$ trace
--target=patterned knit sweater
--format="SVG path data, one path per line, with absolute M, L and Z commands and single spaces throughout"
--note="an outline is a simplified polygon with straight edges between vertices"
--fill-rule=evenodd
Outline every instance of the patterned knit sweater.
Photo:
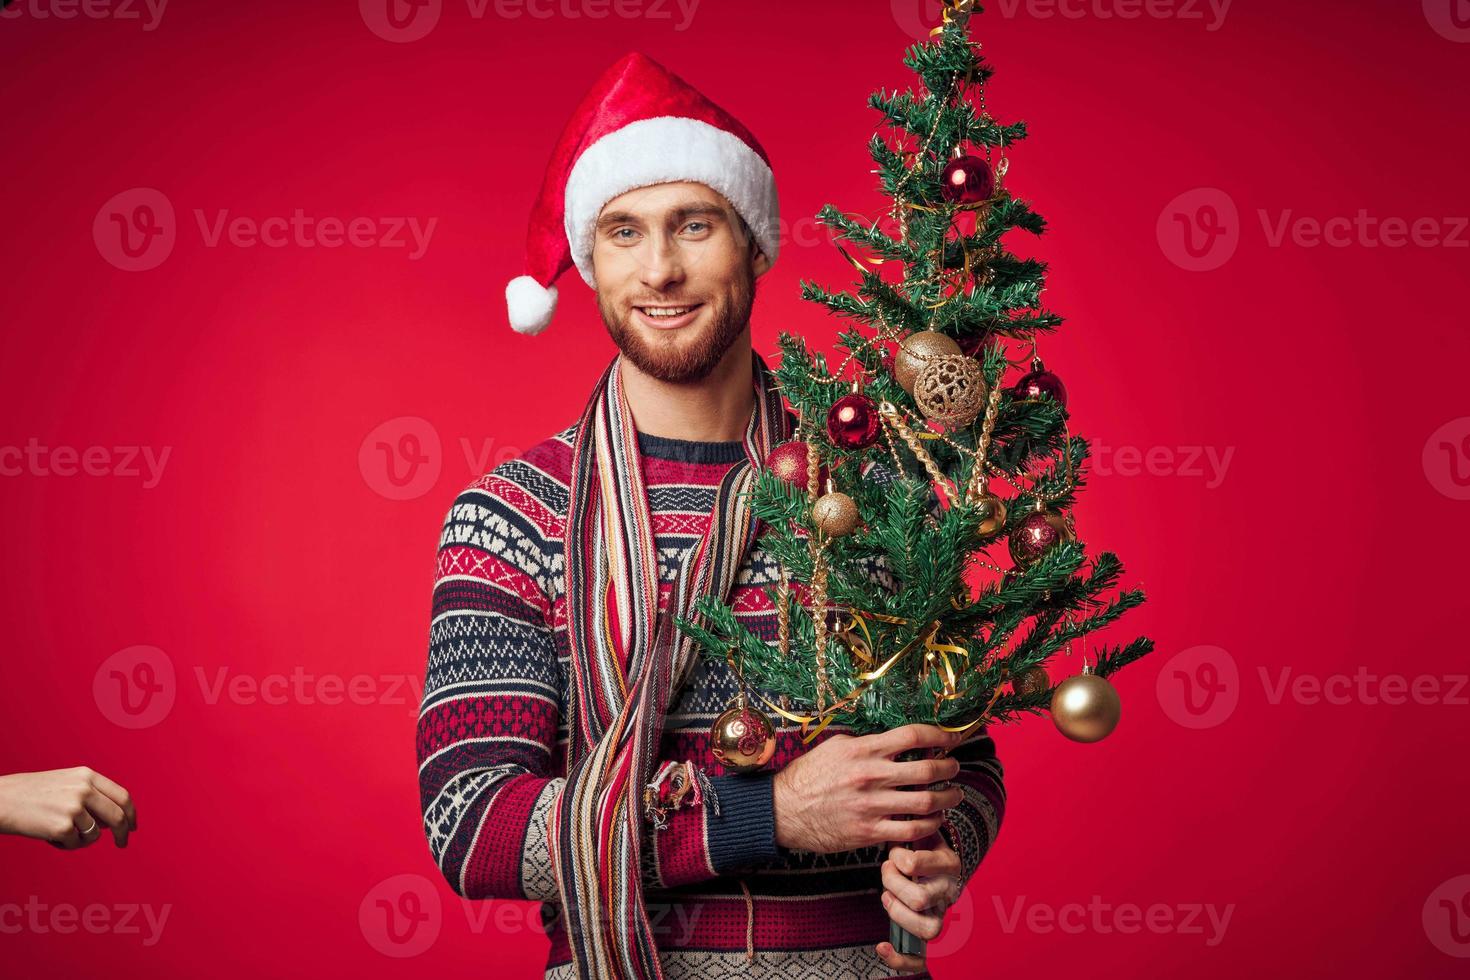
M 426 682 L 416 735 L 425 832 L 433 857 L 455 893 L 467 898 L 539 900 L 551 943 L 545 977 L 572 980 L 574 973 L 546 836 L 548 809 L 566 774 L 568 660 L 563 548 L 574 427 L 567 429 L 475 481 L 456 498 L 447 516 L 438 548 Z M 729 666 L 700 657 L 686 685 L 670 699 L 653 787 L 672 806 L 644 822 L 644 896 L 665 976 L 672 980 L 721 980 L 728 977 L 840 980 L 903 976 L 884 965 L 872 948 L 890 934 L 879 871 L 887 852 L 881 845 L 827 856 L 789 850 L 775 844 L 772 774 L 805 750 L 798 727 L 778 717 L 778 752 L 764 770 L 753 774 L 727 773 L 710 752 L 709 727 L 737 693 Z M 680 564 L 706 529 L 720 478 L 744 453 L 741 442 L 693 442 L 638 435 L 659 558 L 663 609 Z M 950 836 L 969 878 L 994 840 L 1005 810 L 1002 771 L 990 736 L 983 734 L 956 750 L 965 800 L 950 813 Z M 757 545 L 747 557 L 729 599 L 741 621 L 759 637 L 776 641 L 776 610 L 763 589 L 778 580 L 777 563 Z M 834 722 L 816 740 L 850 730 Z

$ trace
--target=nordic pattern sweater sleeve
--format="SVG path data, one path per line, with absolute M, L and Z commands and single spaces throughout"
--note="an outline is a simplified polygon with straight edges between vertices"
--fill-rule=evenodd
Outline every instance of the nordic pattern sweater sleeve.
M 427 670 L 417 732 L 420 795 L 426 834 L 433 858 L 453 890 L 466 898 L 559 900 L 545 832 L 549 807 L 565 779 L 564 747 L 557 746 L 564 702 L 553 613 L 554 584 L 561 576 L 561 553 L 550 543 L 560 529 L 555 480 L 536 481 L 534 466 L 514 460 L 497 468 L 459 494 L 446 517 L 438 547 Z M 670 790 L 691 771 L 682 760 L 665 760 L 658 765 L 651 785 L 658 797 L 677 800 L 653 823 L 645 821 L 645 881 L 656 888 L 698 882 L 776 857 L 771 775 L 698 777 L 682 795 Z
M 1003 768 L 997 756 L 993 739 L 981 728 L 982 734 L 967 741 L 949 754 L 960 761 L 960 771 L 951 782 L 962 789 L 963 797 L 961 803 L 949 811 L 947 823 L 941 832 L 960 858 L 962 869 L 961 880 L 966 883 L 974 873 L 995 841 L 1004 816 L 1006 794 L 1003 781 Z

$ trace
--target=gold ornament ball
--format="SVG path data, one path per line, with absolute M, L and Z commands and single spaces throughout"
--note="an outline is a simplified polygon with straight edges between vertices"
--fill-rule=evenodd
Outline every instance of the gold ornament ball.
M 983 411 L 988 396 L 983 371 L 977 360 L 962 354 L 953 354 L 930 359 L 918 373 L 911 392 L 921 412 L 929 419 L 951 428 L 962 428 L 971 424 Z
M 1028 696 L 1049 690 L 1051 686 L 1050 676 L 1042 666 L 1035 666 L 1023 672 L 1020 676 L 1013 679 L 1012 684 L 1014 693 L 1019 696 Z
M 985 493 L 978 498 L 976 506 L 981 519 L 976 532 L 977 538 L 983 542 L 990 541 L 1005 529 L 1007 515 L 1007 510 L 1004 500 L 992 494 Z
M 770 721 L 763 713 L 747 705 L 729 708 L 716 719 L 711 731 L 711 750 L 716 759 L 726 768 L 738 773 L 749 772 L 762 768 L 773 757 L 776 747 L 776 734 Z
M 1070 740 L 1085 743 L 1097 742 L 1111 733 L 1119 722 L 1121 706 L 1117 692 L 1107 680 L 1095 673 L 1085 673 L 1067 678 L 1058 685 L 1052 698 L 1051 709 L 1053 720 L 1059 731 Z
M 938 357 L 961 354 L 961 349 L 955 339 L 936 331 L 920 331 L 911 334 L 903 339 L 894 361 L 894 378 L 903 390 L 912 395 L 918 374 L 930 360 Z
M 815 525 L 828 537 L 840 537 L 851 533 L 857 526 L 859 519 L 859 511 L 851 497 L 839 491 L 831 491 L 821 496 L 813 505 L 812 515 Z

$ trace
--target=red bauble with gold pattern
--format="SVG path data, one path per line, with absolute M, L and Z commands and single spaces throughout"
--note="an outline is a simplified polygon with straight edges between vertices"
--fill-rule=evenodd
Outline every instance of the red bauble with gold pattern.
M 765 467 L 784 482 L 799 489 L 806 490 L 808 486 L 809 467 L 808 458 L 809 447 L 805 441 L 793 440 L 778 445 L 770 453 L 765 462 Z M 819 487 L 825 486 L 828 475 L 827 466 L 821 466 L 818 477 Z
M 1008 544 L 1011 556 L 1018 568 L 1027 568 L 1064 541 L 1074 540 L 1073 533 L 1063 515 L 1051 510 L 1039 510 L 1025 516 L 1010 533 Z

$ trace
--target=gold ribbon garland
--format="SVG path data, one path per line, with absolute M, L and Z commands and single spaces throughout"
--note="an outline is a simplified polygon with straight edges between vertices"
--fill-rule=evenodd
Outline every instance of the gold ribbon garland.
M 924 631 L 886 659 L 882 664 L 859 673 L 857 685 L 843 697 L 811 714 L 792 712 L 774 703 L 759 692 L 755 692 L 768 707 L 782 717 L 799 724 L 803 732 L 803 743 L 810 743 L 835 717 L 858 699 L 873 682 L 880 679 L 910 652 L 921 646 L 926 651 L 919 679 L 924 682 L 934 670 L 939 672 L 941 690 L 936 693 L 935 708 L 936 716 L 943 703 L 960 697 L 959 674 L 951 657 L 964 657 L 968 664 L 969 652 L 964 646 L 939 640 L 940 620 L 934 620 Z M 865 621 L 869 619 L 895 625 L 909 625 L 910 621 L 904 618 L 859 610 L 848 610 L 849 621 L 834 631 L 848 649 L 854 661 L 868 666 L 875 662 L 872 637 Z M 973 721 L 960 725 L 937 725 L 945 732 L 966 733 L 984 721 L 999 694 L 998 685 L 985 708 Z M 951 604 L 960 609 L 960 604 L 951 598 Z M 813 722 L 820 722 L 814 729 L 807 730 Z

